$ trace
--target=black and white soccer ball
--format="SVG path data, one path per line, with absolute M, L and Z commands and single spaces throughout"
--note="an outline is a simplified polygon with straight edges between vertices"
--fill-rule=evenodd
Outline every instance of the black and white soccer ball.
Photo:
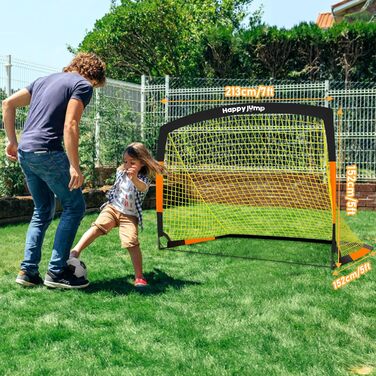
M 84 262 L 79 259 L 74 257 L 70 257 L 67 261 L 68 268 L 72 270 L 74 275 L 78 278 L 82 278 L 83 276 L 86 280 L 87 278 L 87 268 Z

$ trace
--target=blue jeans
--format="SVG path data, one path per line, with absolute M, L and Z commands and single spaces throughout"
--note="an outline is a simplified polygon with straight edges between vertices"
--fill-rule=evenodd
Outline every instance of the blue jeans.
M 46 231 L 54 216 L 55 210 L 55 196 L 60 200 L 63 210 L 57 230 L 55 235 L 51 258 L 48 269 L 54 273 L 61 273 L 66 265 L 67 259 L 78 228 L 85 211 L 85 204 L 81 189 L 69 190 L 68 186 L 70 179 L 69 167 L 70 167 L 69 161 L 64 151 L 56 151 L 40 153 L 26 152 L 19 150 L 18 155 L 19 160 L 26 179 L 27 185 L 32 196 L 34 204 L 34 212 L 27 231 L 24 255 L 24 259 L 21 264 L 21 269 L 31 274 L 38 274 L 38 266 L 41 259 L 41 249 Z

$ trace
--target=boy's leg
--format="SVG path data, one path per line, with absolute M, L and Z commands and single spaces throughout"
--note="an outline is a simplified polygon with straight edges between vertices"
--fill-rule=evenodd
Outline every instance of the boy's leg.
M 87 247 L 98 237 L 105 234 L 100 230 L 100 229 L 95 226 L 92 226 L 91 228 L 84 233 L 79 241 L 74 247 L 69 254 L 73 257 L 79 258 L 80 255 L 83 250 Z
M 106 235 L 113 227 L 118 226 L 118 216 L 115 210 L 110 206 L 106 206 L 99 215 L 95 222 L 93 223 L 91 228 L 85 232 L 79 241 L 74 247 L 71 251 L 71 256 L 75 257 L 79 257 L 81 252 L 88 246 L 98 237 L 102 235 Z
M 135 273 L 135 278 L 143 278 L 142 259 L 142 254 L 139 245 L 136 246 L 127 248 L 130 254 Z
M 132 216 L 124 215 L 120 216 L 119 234 L 121 241 L 122 247 L 128 249 L 132 262 L 134 268 L 135 274 L 136 279 L 143 278 L 142 258 L 142 254 L 140 248 L 138 238 L 138 221 L 136 217 Z

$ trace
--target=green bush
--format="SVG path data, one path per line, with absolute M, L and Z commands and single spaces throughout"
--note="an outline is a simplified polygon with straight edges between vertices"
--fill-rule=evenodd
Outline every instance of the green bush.
M 5 132 L 0 131 L 0 197 L 7 196 L 24 195 L 27 191 L 25 183 L 24 176 L 19 163 L 17 162 L 9 162 L 5 156 L 4 150 L 6 145 Z
M 26 191 L 24 176 L 20 166 L 18 162 L 7 162 L 3 157 L 0 163 L 0 197 L 7 196 L 25 195 Z

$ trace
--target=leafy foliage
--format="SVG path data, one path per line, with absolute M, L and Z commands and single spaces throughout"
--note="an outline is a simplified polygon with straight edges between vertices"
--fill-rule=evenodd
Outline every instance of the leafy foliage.
M 240 72 L 251 72 L 251 78 L 270 77 L 280 79 L 293 78 L 314 80 L 315 79 L 325 79 L 363 81 L 376 79 L 375 52 L 373 46 L 376 39 L 376 24 L 359 22 L 350 24 L 343 22 L 327 30 L 323 30 L 313 23 L 302 23 L 288 30 L 262 25 L 242 33 L 243 48 L 249 58 L 242 58 L 244 64 Z
M 234 30 L 240 29 L 241 23 L 247 14 L 245 8 L 251 4 L 252 0 L 196 0 L 192 1 L 178 0 L 149 0 L 137 1 L 123 0 L 119 6 L 113 6 L 111 11 L 101 19 L 97 21 L 93 30 L 87 34 L 78 49 L 95 52 L 106 60 L 110 76 L 117 79 L 138 81 L 141 74 L 146 74 L 152 76 L 161 76 L 167 74 L 174 76 L 203 76 L 205 72 L 205 61 L 203 57 L 206 47 L 207 36 L 214 27 L 227 28 Z
M 24 195 L 26 190 L 24 178 L 21 168 L 18 162 L 12 163 L 14 162 L 7 162 L 3 157 L 0 163 L 0 197 L 7 196 Z
M 21 195 L 24 194 L 26 190 L 24 178 L 19 162 L 12 162 L 8 161 L 3 152 L 0 155 L 0 197 L 7 196 Z M 3 151 L 5 147 L 5 135 L 2 133 L 0 133 L 0 150 Z
M 24 178 L 24 176 L 19 163 L 17 162 L 10 162 L 5 156 L 4 150 L 6 145 L 5 131 L 0 131 L 0 191 L 0 197 L 7 196 L 24 195 L 27 190 Z
M 279 28 L 261 23 L 261 8 L 252 14 L 246 11 L 252 0 L 230 0 L 224 1 L 214 0 L 194 1 L 172 0 L 141 0 L 137 1 L 123 0 L 119 6 L 113 5 L 111 11 L 95 24 L 94 29 L 88 33 L 80 45 L 78 49 L 96 52 L 106 60 L 110 77 L 138 82 L 140 75 L 159 76 L 168 75 L 188 78 L 193 77 L 262 78 L 311 80 L 324 79 L 363 81 L 376 79 L 376 62 L 374 48 L 376 37 L 376 23 L 362 21 L 364 16 L 355 18 L 353 23 L 343 22 L 327 30 L 323 30 L 313 23 L 302 23 L 290 29 Z M 248 18 L 248 25 L 244 24 Z

